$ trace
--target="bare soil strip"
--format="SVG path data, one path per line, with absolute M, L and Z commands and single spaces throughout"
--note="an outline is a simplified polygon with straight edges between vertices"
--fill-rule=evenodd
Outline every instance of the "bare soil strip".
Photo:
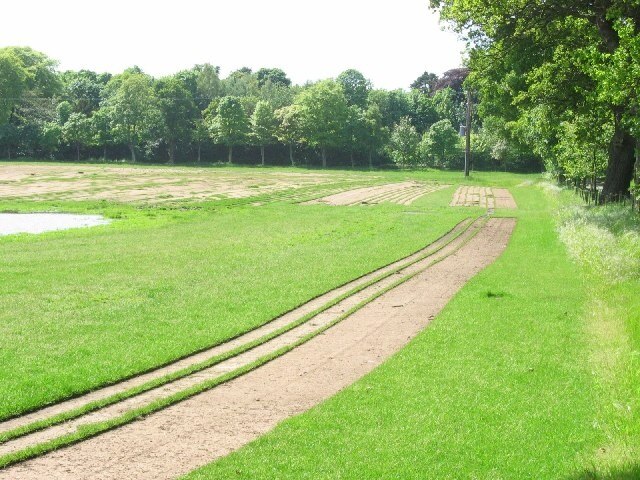
M 268 194 L 278 194 L 292 190 L 334 185 L 338 182 L 351 181 L 351 185 L 346 184 L 341 190 L 352 188 L 353 184 L 370 184 L 379 181 L 378 176 L 369 176 L 366 180 L 347 176 L 339 176 L 314 172 L 276 172 L 262 171 L 258 173 L 236 172 L 232 170 L 211 168 L 141 168 L 125 166 L 9 164 L 0 166 L 0 198 L 9 199 L 54 200 L 108 200 L 126 202 L 155 203 L 184 200 L 242 199 Z
M 449 187 L 449 185 L 431 184 L 410 181 L 371 187 L 360 188 L 338 193 L 315 200 L 307 203 L 323 203 L 334 206 L 348 206 L 364 204 L 376 204 L 386 202 L 396 203 L 404 205 L 409 205 L 418 198 L 432 192 Z
M 458 207 L 462 206 L 469 207 L 467 206 L 486 208 L 491 211 L 497 208 L 516 209 L 517 205 L 508 189 L 500 188 L 496 188 L 472 186 L 460 186 L 454 193 L 450 206 Z
M 442 252 L 438 250 L 445 247 L 467 229 L 472 220 L 468 219 L 460 223 L 448 233 L 430 245 L 409 256 L 324 294 L 272 321 L 232 340 L 190 356 L 159 369 L 133 378 L 45 408 L 23 416 L 0 423 L 0 435 L 22 427 L 85 407 L 93 402 L 100 401 L 153 381 L 198 365 L 220 355 L 229 353 L 289 326 L 354 290 L 424 257 Z M 50 439 L 73 430 L 73 426 L 95 421 L 97 414 L 92 417 L 86 416 L 81 420 L 65 424 L 64 428 L 48 429 L 46 436 L 43 431 L 36 435 L 27 436 L 19 441 L 11 441 L 0 445 L 0 455 L 12 452 L 33 444 L 37 440 Z M 140 395 L 126 403 L 121 402 L 111 410 L 121 412 L 128 406 L 132 408 L 145 403 L 151 398 L 157 398 L 158 393 L 165 395 L 169 392 L 177 391 L 176 385 L 181 385 L 176 382 L 170 388 L 166 386 L 149 391 L 146 395 Z M 354 299 L 361 298 L 363 292 L 343 302 L 343 311 L 349 308 Z M 339 304 L 332 307 L 333 312 L 340 309 Z M 317 321 L 322 314 L 308 320 Z M 104 414 L 105 409 L 101 409 L 99 414 Z M 191 378 L 202 378 L 195 375 Z
M 21 479 L 133 478 L 140 479 L 175 478 L 234 450 L 273 428 L 280 421 L 306 410 L 339 391 L 370 371 L 403 346 L 425 326 L 469 279 L 496 259 L 504 249 L 515 224 L 515 219 L 490 219 L 475 236 L 456 251 L 399 286 L 389 291 L 325 332 L 281 357 L 239 378 L 141 420 L 78 444 L 10 468 L 0 472 L 0 478 Z

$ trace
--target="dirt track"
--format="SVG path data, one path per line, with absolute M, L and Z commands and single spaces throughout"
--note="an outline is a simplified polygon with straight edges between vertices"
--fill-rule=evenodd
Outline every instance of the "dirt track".
M 0 478 L 15 479 L 71 479 L 174 478 L 230 452 L 269 430 L 288 417 L 303 412 L 357 380 L 403 346 L 425 326 L 469 279 L 496 259 L 504 249 L 515 224 L 514 219 L 491 219 L 479 233 L 458 251 L 405 283 L 388 292 L 327 331 L 287 354 L 242 377 L 136 422 L 73 446 L 0 472 Z
M 308 203 L 323 203 L 334 206 L 345 206 L 365 204 L 377 204 L 386 202 L 395 203 L 403 205 L 409 205 L 422 196 L 440 189 L 446 188 L 450 185 L 430 184 L 409 181 L 411 182 L 406 182 L 354 189 L 328 196 Z
M 514 209 L 518 207 L 509 190 L 502 188 L 481 187 L 473 186 L 460 186 L 454 193 L 452 201 L 449 205 L 454 207 L 467 206 L 486 208 L 490 210 L 498 208 Z

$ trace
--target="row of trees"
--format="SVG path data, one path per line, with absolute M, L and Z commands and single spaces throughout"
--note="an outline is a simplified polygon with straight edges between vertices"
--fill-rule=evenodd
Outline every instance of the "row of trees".
M 347 70 L 336 78 L 303 85 L 293 85 L 282 69 L 264 68 L 255 72 L 245 67 L 221 80 L 219 67 L 205 64 L 156 80 L 135 67 L 114 76 L 85 70 L 58 72 L 54 61 L 41 53 L 25 47 L 0 48 L 0 155 L 46 158 L 121 157 L 126 155 L 133 161 L 166 161 L 170 163 L 220 159 L 224 155 L 229 163 L 240 149 L 240 161 L 265 162 L 268 152 L 273 158 L 316 162 L 327 165 L 329 158 L 333 163 L 370 164 L 391 161 L 408 166 L 422 165 L 457 166 L 462 160 L 457 128 L 464 118 L 463 83 L 468 73 L 466 69 L 452 70 L 439 77 L 426 71 L 412 84 L 410 91 L 374 89 L 369 81 L 357 70 Z
M 506 0 L 490 3 L 479 0 L 431 0 L 431 6 L 470 43 L 469 66 L 473 70 L 466 84 L 477 93 L 480 102 L 478 111 L 486 131 L 491 131 L 496 156 L 530 151 L 542 158 L 549 172 L 591 185 L 595 190 L 598 177 L 603 177 L 602 198 L 618 198 L 629 193 L 640 134 L 640 3 L 635 0 L 548 0 L 543 2 L 531 0 Z

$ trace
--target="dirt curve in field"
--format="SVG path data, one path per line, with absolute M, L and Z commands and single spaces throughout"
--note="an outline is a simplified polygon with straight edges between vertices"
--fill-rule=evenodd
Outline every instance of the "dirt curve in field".
M 482 224 L 482 218 L 474 222 L 470 218 L 461 222 L 449 232 L 430 245 L 407 257 L 397 261 L 328 292 L 302 305 L 264 325 L 234 339 L 182 359 L 166 366 L 121 382 L 98 389 L 83 395 L 4 422 L 0 422 L 0 434 L 86 406 L 96 401 L 102 401 L 115 395 L 120 395 L 131 389 L 198 365 L 221 354 L 228 354 L 265 336 L 276 333 L 284 327 L 293 325 L 331 302 L 339 301 L 328 309 L 316 314 L 307 321 L 288 332 L 275 338 L 252 350 L 186 376 L 125 400 L 83 416 L 0 444 L 0 456 L 14 452 L 76 431 L 79 427 L 98 421 L 115 418 L 124 413 L 199 384 L 204 380 L 214 379 L 234 368 L 252 363 L 263 355 L 277 350 L 333 321 L 344 312 L 395 282 L 398 274 L 405 275 L 418 270 L 424 265 L 450 254 L 467 238 L 474 234 Z M 357 287 L 362 289 L 354 292 Z
M 352 176 L 309 172 L 289 172 L 262 170 L 236 172 L 232 169 L 209 168 L 112 166 L 96 165 L 74 165 L 10 164 L 0 166 L 0 198 L 7 199 L 51 200 L 106 200 L 122 202 L 160 203 L 169 201 L 190 200 L 240 199 L 262 195 L 333 184 L 347 180 L 359 183 Z M 368 181 L 376 181 L 378 176 L 367 176 Z
M 387 202 L 405 205 L 409 205 L 419 198 L 429 193 L 449 187 L 449 185 L 444 185 L 433 183 L 422 183 L 413 181 L 403 182 L 377 186 L 354 189 L 324 197 L 307 203 L 322 203 L 335 206 L 345 206 L 367 204 L 376 204 Z
M 241 377 L 133 423 L 81 443 L 24 463 L 0 472 L 1 479 L 120 479 L 125 478 L 148 479 L 175 478 L 234 450 L 270 430 L 282 420 L 305 411 L 349 385 L 376 367 L 420 332 L 468 280 L 496 259 L 505 248 L 515 225 L 515 219 L 489 219 L 477 233 L 452 253 L 399 286 L 387 292 L 328 330 L 288 353 Z
M 502 188 L 481 187 L 473 186 L 460 186 L 454 193 L 450 206 L 456 207 L 465 206 L 469 206 L 485 208 L 492 210 L 496 208 L 514 209 L 518 207 L 509 190 Z

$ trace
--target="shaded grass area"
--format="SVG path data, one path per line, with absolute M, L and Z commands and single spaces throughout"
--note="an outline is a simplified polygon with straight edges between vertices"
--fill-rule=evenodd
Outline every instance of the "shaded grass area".
M 0 379 L 0 418 L 7 418 L 150 369 L 225 340 L 264 323 L 315 296 L 421 248 L 475 211 L 445 209 L 445 197 L 419 207 L 421 215 L 407 215 L 407 208 L 387 204 L 373 208 L 341 208 L 292 205 L 284 202 L 258 208 L 221 202 L 194 203 L 186 202 L 154 207 L 136 207 L 106 202 L 0 202 L 0 209 L 25 211 L 44 210 L 103 213 L 116 220 L 109 226 L 36 235 L 0 237 Z
M 597 460 L 594 453 L 606 436 L 594 423 L 601 400 L 595 390 L 592 368 L 593 348 L 587 318 L 587 289 L 577 267 L 571 263 L 556 233 L 550 204 L 542 192 L 529 187 L 512 189 L 520 208 L 518 224 L 507 250 L 499 260 L 472 280 L 449 304 L 425 331 L 386 363 L 343 392 L 306 413 L 282 423 L 274 431 L 233 454 L 188 475 L 189 480 L 217 478 L 494 478 L 589 478 L 586 468 Z M 615 472 L 632 475 L 638 471 L 637 465 L 623 465 Z

